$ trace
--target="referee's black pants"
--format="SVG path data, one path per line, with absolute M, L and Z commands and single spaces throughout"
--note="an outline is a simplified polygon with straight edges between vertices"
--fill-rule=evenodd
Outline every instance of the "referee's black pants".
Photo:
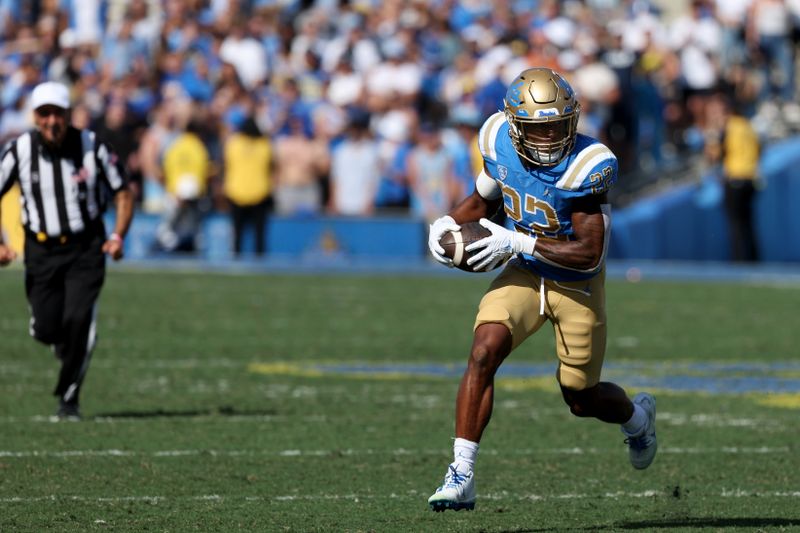
M 40 342 L 54 346 L 56 355 L 61 361 L 61 369 L 54 393 L 65 404 L 78 404 L 80 388 L 87 371 L 95 341 L 95 305 L 104 281 L 105 273 L 105 256 L 101 249 L 105 239 L 102 225 L 80 235 L 70 236 L 63 242 L 59 239 L 49 239 L 40 243 L 34 235 L 28 235 L 25 242 L 26 292 L 31 311 L 31 335 Z

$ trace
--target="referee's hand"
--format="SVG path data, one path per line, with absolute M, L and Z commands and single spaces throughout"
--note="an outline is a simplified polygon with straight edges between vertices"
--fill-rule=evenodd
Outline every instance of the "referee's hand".
M 115 261 L 120 260 L 123 256 L 123 245 L 120 239 L 109 238 L 102 246 L 102 251 L 107 254 Z
M 15 251 L 4 244 L 0 242 L 0 267 L 6 266 L 15 259 L 17 255 Z

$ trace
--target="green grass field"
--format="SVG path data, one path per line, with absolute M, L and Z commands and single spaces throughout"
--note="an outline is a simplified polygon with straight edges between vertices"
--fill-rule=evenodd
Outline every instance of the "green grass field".
M 800 287 L 608 281 L 608 377 L 635 393 L 639 384 L 651 384 L 658 399 L 659 456 L 648 471 L 632 470 L 619 428 L 570 416 L 555 381 L 552 331 L 545 328 L 509 357 L 509 366 L 537 365 L 547 373 L 499 376 L 494 417 L 481 445 L 477 469 L 478 504 L 474 512 L 432 513 L 425 504 L 450 462 L 455 392 L 470 343 L 475 307 L 490 278 L 483 276 L 404 277 L 243 275 L 110 271 L 99 307 L 99 343 L 84 388 L 82 422 L 52 422 L 57 363 L 48 349 L 30 340 L 21 269 L 0 271 L 0 532 L 15 531 L 410 531 L 800 531 L 800 461 L 797 442 L 800 401 L 800 337 L 796 321 Z M 450 370 L 447 374 L 415 371 L 411 365 Z

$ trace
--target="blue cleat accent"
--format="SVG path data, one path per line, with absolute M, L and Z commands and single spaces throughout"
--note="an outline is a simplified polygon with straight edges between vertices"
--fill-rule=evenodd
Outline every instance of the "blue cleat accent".
M 464 472 L 458 470 L 457 465 L 450 464 L 443 483 L 429 499 L 428 502 L 432 510 L 436 512 L 442 512 L 449 509 L 454 511 L 465 510 L 473 510 L 475 506 L 475 490 L 474 475 L 472 471 Z
M 645 393 L 639 393 L 633 398 L 633 403 L 642 407 L 647 414 L 648 418 L 647 424 L 641 434 L 636 436 L 628 436 L 625 442 L 629 447 L 629 458 L 632 466 L 637 469 L 645 469 L 653 462 L 657 449 L 657 443 L 655 427 L 656 409 L 656 404 L 655 399 L 651 394 Z

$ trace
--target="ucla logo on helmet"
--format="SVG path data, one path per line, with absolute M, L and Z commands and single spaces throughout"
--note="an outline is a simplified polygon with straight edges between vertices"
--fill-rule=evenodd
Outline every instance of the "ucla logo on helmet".
M 502 165 L 498 165 L 498 170 L 499 176 L 501 181 L 506 179 L 508 174 L 508 168 Z
M 548 108 L 546 109 L 540 109 L 536 110 L 534 114 L 534 118 L 542 118 L 554 116 L 558 116 L 559 114 L 558 109 L 554 108 Z
M 574 91 L 567 81 L 559 76 L 557 82 L 560 87 L 564 90 L 566 94 L 566 98 L 570 99 L 574 96 Z
M 507 91 L 506 96 L 507 103 L 512 107 L 519 107 L 522 103 L 521 89 L 524 84 L 524 80 L 518 80 L 518 81 L 510 85 Z

